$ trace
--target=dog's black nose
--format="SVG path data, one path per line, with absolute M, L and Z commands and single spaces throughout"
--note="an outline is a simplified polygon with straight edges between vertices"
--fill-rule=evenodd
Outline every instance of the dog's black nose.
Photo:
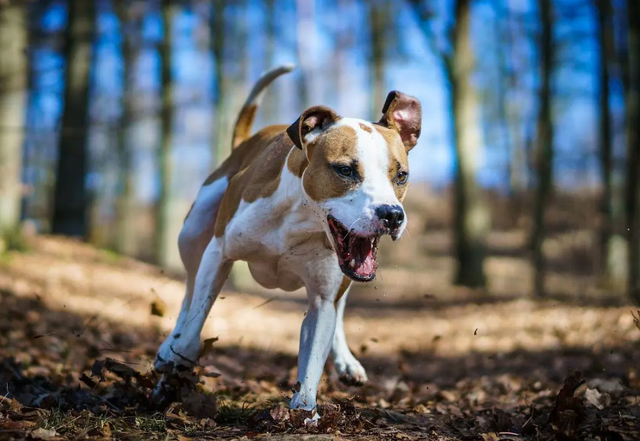
M 395 205 L 381 205 L 376 208 L 376 214 L 381 221 L 385 224 L 385 226 L 391 230 L 395 230 L 401 226 L 405 219 L 405 215 L 404 211 L 401 206 Z

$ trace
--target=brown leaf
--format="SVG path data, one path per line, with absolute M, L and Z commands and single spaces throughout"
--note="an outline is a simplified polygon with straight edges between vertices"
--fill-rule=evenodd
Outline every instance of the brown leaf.
M 162 317 L 166 314 L 167 306 L 165 302 L 161 299 L 159 297 L 151 303 L 151 309 L 150 311 L 151 315 L 155 316 Z
M 577 371 L 565 378 L 564 383 L 556 398 L 556 403 L 549 416 L 548 421 L 556 434 L 561 435 L 569 439 L 575 439 L 577 428 L 584 415 L 584 403 L 578 398 L 574 397 L 575 390 L 585 382 L 581 372 Z
M 212 337 L 214 338 L 209 338 L 204 340 L 202 348 L 200 352 L 199 358 L 202 358 L 207 355 L 212 353 L 213 349 L 214 343 L 218 341 L 220 339 L 217 337 Z
M 9 397 L 6 397 L 0 396 L 0 408 L 7 408 L 12 410 L 18 412 L 21 410 L 22 405 L 16 400 Z
M 82 373 L 81 377 L 78 379 L 81 381 L 90 388 L 92 389 L 96 387 L 97 383 L 84 373 Z
M 102 373 L 105 365 L 105 361 L 103 360 L 95 360 L 95 361 L 92 367 L 91 377 L 97 377 L 101 380 L 98 381 L 104 381 L 104 378 Z
M 119 361 L 109 358 L 104 359 L 105 364 L 104 365 L 106 369 L 126 381 L 127 381 L 138 376 L 140 374 L 129 366 Z
M 290 418 L 289 409 L 284 406 L 285 405 L 280 404 L 280 405 L 270 410 L 270 415 L 274 422 L 279 424 L 288 421 Z
M 9 432 L 12 431 L 23 431 L 27 430 L 36 426 L 36 423 L 29 421 L 14 421 L 7 419 L 0 419 L 0 430 Z

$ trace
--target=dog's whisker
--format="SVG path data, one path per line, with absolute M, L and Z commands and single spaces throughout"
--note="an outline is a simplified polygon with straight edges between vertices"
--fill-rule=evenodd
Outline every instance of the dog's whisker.
M 347 230 L 347 232 L 343 237 L 342 239 L 345 240 L 348 235 L 352 229 L 355 224 L 360 221 L 366 219 L 363 217 L 359 217 L 361 218 L 358 218 L 351 224 Z

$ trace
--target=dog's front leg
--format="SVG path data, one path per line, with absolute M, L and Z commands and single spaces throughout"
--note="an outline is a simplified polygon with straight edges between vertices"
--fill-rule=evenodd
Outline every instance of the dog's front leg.
M 301 330 L 296 391 L 290 403 L 291 408 L 295 409 L 314 410 L 316 406 L 317 391 L 324 366 L 330 350 L 335 328 L 336 318 L 336 312 L 333 300 L 316 295 L 310 301 L 309 309 L 303 322 Z
M 296 391 L 290 403 L 291 408 L 313 411 L 316 407 L 316 400 L 319 383 L 322 375 L 325 363 L 329 354 L 334 336 L 336 321 L 336 313 L 335 300 L 342 281 L 342 273 L 326 267 L 326 272 L 315 273 L 313 283 L 307 283 L 307 292 L 309 304 L 308 310 L 301 327 Z M 316 266 L 315 270 L 317 270 L 323 266 Z M 318 282 L 321 277 L 322 281 Z

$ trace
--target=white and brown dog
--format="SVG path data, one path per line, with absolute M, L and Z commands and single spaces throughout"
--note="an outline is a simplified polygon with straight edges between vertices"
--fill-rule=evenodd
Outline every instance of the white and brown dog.
M 283 66 L 264 74 L 256 84 L 240 113 L 234 131 L 232 154 L 203 184 L 179 234 L 179 251 L 187 273 L 186 295 L 174 330 L 158 350 L 155 368 L 162 373 L 175 366 L 192 366 L 199 356 L 201 331 L 211 308 L 237 259 L 246 261 L 255 280 L 265 288 L 279 288 L 289 291 L 306 287 L 309 308 L 301 328 L 297 378 L 299 386 L 290 403 L 291 408 L 314 410 L 319 382 L 330 350 L 341 379 L 351 383 L 363 383 L 368 379 L 365 370 L 348 348 L 343 326 L 343 317 L 348 291 L 352 281 L 367 282 L 375 279 L 377 250 L 381 236 L 389 234 L 395 241 L 404 231 L 408 221 L 401 203 L 406 193 L 409 173 L 407 154 L 417 143 L 421 126 L 421 106 L 417 99 L 395 91 L 388 95 L 381 120 L 375 123 L 353 118 L 343 118 L 325 106 L 310 107 L 291 125 L 269 126 L 250 137 L 250 131 L 259 101 L 266 87 L 279 76 L 292 70 L 293 66 Z

